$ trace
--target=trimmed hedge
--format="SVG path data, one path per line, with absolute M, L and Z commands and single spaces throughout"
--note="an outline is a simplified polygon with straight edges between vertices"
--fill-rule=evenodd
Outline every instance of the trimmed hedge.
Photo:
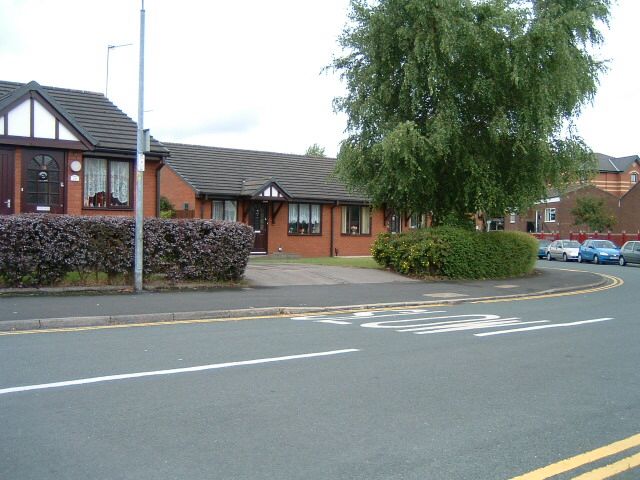
M 134 262 L 134 240 L 135 220 L 128 217 L 89 217 L 58 215 L 33 215 L 0 216 L 0 274 L 5 284 L 13 286 L 34 286 L 51 285 L 61 280 L 70 272 L 78 272 L 81 279 L 90 273 L 105 272 L 110 276 L 131 274 Z M 187 280 L 223 281 L 240 279 L 244 273 L 253 242 L 253 232 L 249 226 L 237 223 L 208 220 L 184 220 L 144 219 L 144 245 L 143 249 L 144 275 L 163 274 L 171 281 Z
M 466 279 L 480 279 L 514 277 L 532 272 L 537 256 L 537 241 L 529 235 L 521 232 L 478 232 L 452 227 L 433 227 L 400 234 L 391 234 L 387 233 L 379 235 L 372 248 L 373 258 L 380 264 L 400 273 L 422 277 L 427 276 Z

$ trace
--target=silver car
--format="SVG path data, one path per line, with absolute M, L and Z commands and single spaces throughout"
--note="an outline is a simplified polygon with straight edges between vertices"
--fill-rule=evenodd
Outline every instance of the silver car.
M 556 240 L 551 243 L 547 249 L 546 259 L 550 261 L 556 259 L 560 259 L 564 261 L 577 260 L 579 252 L 580 244 L 578 241 L 564 239 L 566 240 Z
M 640 241 L 627 241 L 622 247 L 620 251 L 619 263 L 622 267 L 628 263 L 640 264 Z

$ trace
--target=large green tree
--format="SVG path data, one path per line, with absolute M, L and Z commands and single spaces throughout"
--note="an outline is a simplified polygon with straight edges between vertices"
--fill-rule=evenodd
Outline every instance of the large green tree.
M 608 211 L 602 198 L 586 197 L 582 197 L 577 199 L 575 208 L 571 209 L 571 213 L 574 217 L 574 223 L 576 226 L 587 225 L 591 231 L 596 231 L 601 232 L 612 228 L 617 222 L 616 217 Z
M 345 55 L 335 59 L 332 65 L 346 83 L 348 94 L 335 100 L 336 109 L 348 115 L 347 138 L 341 143 L 336 173 L 352 187 L 367 193 L 375 204 L 412 212 L 432 212 L 435 223 L 479 211 L 492 215 L 516 208 L 522 210 L 545 195 L 549 187 L 561 188 L 588 175 L 595 167 L 595 157 L 575 131 L 573 121 L 583 106 L 593 98 L 603 63 L 594 58 L 589 49 L 602 41 L 599 25 L 608 23 L 610 0 L 351 0 L 350 21 L 340 39 Z

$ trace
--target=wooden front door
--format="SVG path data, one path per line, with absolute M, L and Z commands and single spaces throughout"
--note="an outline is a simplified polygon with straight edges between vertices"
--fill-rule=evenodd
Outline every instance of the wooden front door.
M 251 253 L 267 253 L 268 229 L 268 203 L 264 202 L 254 202 L 250 204 L 249 215 L 249 225 L 254 229 L 254 245 Z
M 14 213 L 14 176 L 15 168 L 13 156 L 13 152 L 6 150 L 0 150 L 0 214 L 10 214 Z
M 47 151 L 25 150 L 23 155 L 22 212 L 49 213 L 64 213 L 64 184 L 65 176 L 64 153 L 56 151 Z

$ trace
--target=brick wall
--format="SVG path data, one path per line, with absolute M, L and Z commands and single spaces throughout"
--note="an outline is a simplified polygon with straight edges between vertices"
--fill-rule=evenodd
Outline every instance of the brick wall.
M 508 214 L 505 218 L 505 230 L 527 231 L 527 222 L 535 223 L 536 210 L 540 216 L 539 224 L 541 231 L 545 233 L 558 232 L 562 238 L 567 238 L 571 232 L 590 231 L 586 225 L 575 225 L 575 219 L 571 212 L 576 206 L 578 198 L 588 197 L 601 198 L 605 201 L 605 208 L 619 219 L 618 223 L 613 229 L 620 230 L 621 215 L 622 213 L 618 206 L 619 200 L 616 196 L 593 185 L 589 185 L 564 195 L 558 202 L 537 205 L 523 215 L 518 215 L 515 224 L 510 224 Z M 545 208 L 556 208 L 556 222 L 545 222 Z M 629 207 L 628 215 L 630 224 L 634 222 L 632 211 L 634 207 Z M 633 201 L 630 197 L 629 204 L 637 207 L 639 199 Z M 635 223 L 638 226 L 639 220 L 636 214 Z
M 71 215 L 105 215 L 128 216 L 135 215 L 133 210 L 124 210 L 94 209 L 83 208 L 83 171 L 73 172 L 70 166 L 73 161 L 83 161 L 83 152 L 74 150 L 65 151 L 65 169 L 61 178 L 65 185 L 65 213 Z M 160 162 L 148 159 L 144 175 L 144 216 L 149 217 L 156 216 L 157 191 L 156 174 L 157 170 L 160 166 Z M 15 185 L 14 204 L 16 213 L 21 213 L 22 208 L 23 157 L 23 149 L 18 147 L 14 149 L 15 172 Z M 135 188 L 133 180 L 131 196 L 133 206 L 135 199 Z M 77 176 L 79 180 L 72 180 L 72 176 Z
M 200 218 L 200 206 L 196 204 L 195 191 L 178 175 L 172 170 L 170 166 L 165 165 L 160 173 L 161 183 L 161 195 L 167 198 L 173 205 L 176 210 L 183 210 L 186 202 L 189 210 L 195 210 L 195 217 Z
M 621 198 L 619 212 L 618 214 L 619 218 L 618 224 L 616 227 L 616 231 L 625 231 L 628 233 L 640 232 L 640 184 L 636 184 L 628 193 Z
M 331 217 L 333 209 L 333 254 L 340 256 L 361 256 L 370 255 L 370 248 L 377 234 L 387 230 L 384 224 L 384 216 L 382 211 L 376 209 L 372 214 L 371 235 L 341 235 L 342 210 L 340 206 L 325 204 L 321 206 L 321 235 L 297 235 L 288 233 L 288 204 L 284 203 L 277 213 L 274 221 L 272 209 L 269 208 L 267 249 L 269 254 L 281 252 L 306 257 L 325 257 L 331 255 Z M 250 202 L 239 202 L 238 209 L 238 221 L 246 220 L 245 213 L 249 207 Z

